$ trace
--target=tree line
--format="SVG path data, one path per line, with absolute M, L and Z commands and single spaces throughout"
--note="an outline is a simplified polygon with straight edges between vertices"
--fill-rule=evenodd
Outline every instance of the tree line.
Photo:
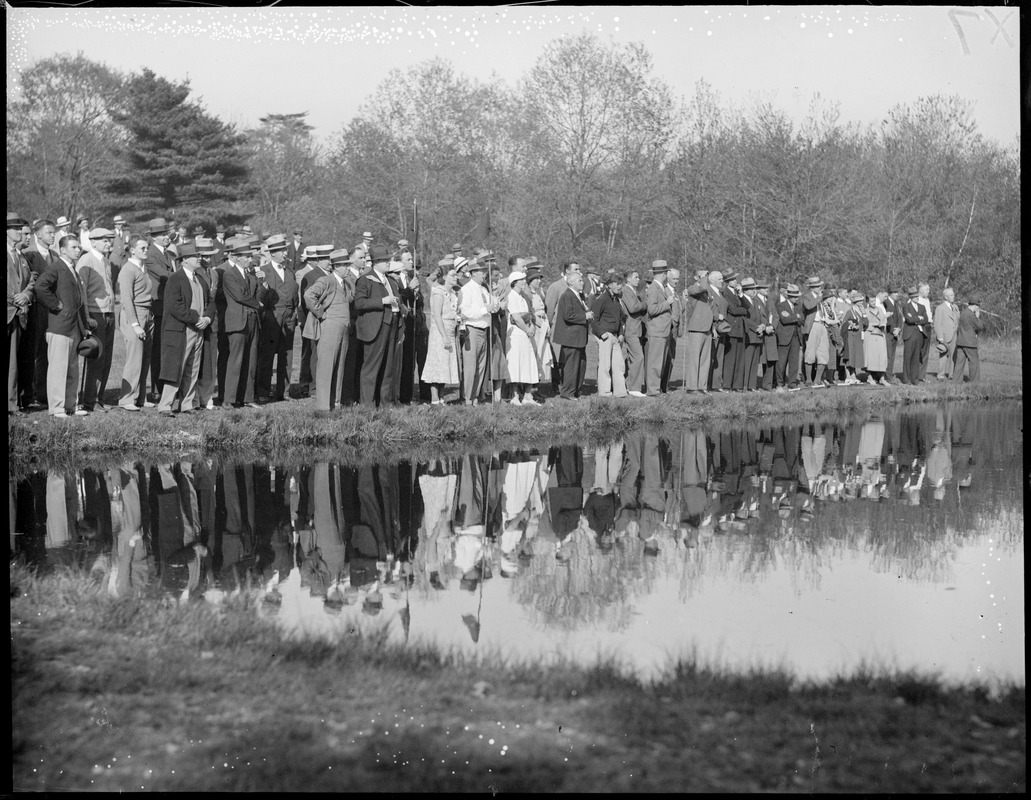
M 253 129 L 237 131 L 191 99 L 189 83 L 169 81 L 148 70 L 125 75 L 80 54 L 43 59 L 21 73 L 22 97 L 7 108 L 8 207 L 30 216 L 84 213 L 98 220 L 120 212 L 135 222 L 163 214 L 192 226 L 248 223 L 270 232 L 302 227 L 307 241 L 349 244 L 368 229 L 381 241 L 418 240 L 422 258 L 433 261 L 456 242 L 538 257 L 552 273 L 571 257 L 601 269 L 639 267 L 658 257 L 693 269 L 734 269 L 773 280 L 796 281 L 808 275 L 863 290 L 927 280 L 937 290 L 977 291 L 1002 332 L 1020 327 L 1020 140 L 1002 144 L 980 135 L 971 101 L 938 94 L 896 106 L 878 123 L 843 122 L 835 102 L 816 95 L 801 124 L 762 98 L 737 108 L 700 81 L 691 97 L 679 100 L 655 71 L 644 45 L 606 43 L 588 34 L 554 41 L 517 85 L 460 75 L 441 57 L 393 73 L 365 99 L 357 114 L 326 142 L 318 142 L 304 112 L 267 113 Z

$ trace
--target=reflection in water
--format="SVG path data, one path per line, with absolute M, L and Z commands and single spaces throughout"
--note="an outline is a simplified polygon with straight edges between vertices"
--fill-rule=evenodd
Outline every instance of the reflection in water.
M 970 665 L 1023 679 L 1022 569 L 1009 583 L 1010 597 L 983 591 L 991 568 L 1004 571 L 1022 563 L 1023 513 L 1020 489 L 1020 404 L 984 409 L 943 407 L 842 423 L 808 423 L 787 427 L 636 435 L 605 446 L 560 445 L 550 449 L 360 467 L 329 463 L 306 466 L 235 465 L 224 468 L 208 459 L 74 472 L 35 473 L 9 484 L 12 554 L 38 566 L 72 565 L 101 575 L 110 594 L 214 598 L 248 586 L 266 588 L 265 605 L 288 625 L 313 628 L 370 617 L 400 621 L 406 642 L 411 632 L 448 646 L 468 647 L 484 638 L 515 653 L 592 658 L 601 649 L 646 670 L 701 640 L 726 657 L 782 659 L 815 673 L 853 667 L 860 659 L 905 659 L 968 676 Z M 963 615 L 1001 620 L 1020 632 L 1019 654 L 1013 655 L 1013 635 L 989 651 L 966 654 L 940 592 L 963 591 Z M 959 665 L 942 665 L 943 656 L 905 651 L 910 633 L 890 634 L 917 622 L 933 636 L 959 638 Z M 835 643 L 816 666 L 799 656 L 795 636 Z

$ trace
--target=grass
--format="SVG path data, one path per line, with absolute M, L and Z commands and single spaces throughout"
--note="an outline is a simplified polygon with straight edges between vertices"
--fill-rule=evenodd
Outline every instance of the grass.
M 348 407 L 328 412 L 314 412 L 314 399 L 269 404 L 259 410 L 234 409 L 164 418 L 149 410 L 135 415 L 117 411 L 58 421 L 41 412 L 9 420 L 9 453 L 12 461 L 41 464 L 88 454 L 127 453 L 150 458 L 177 457 L 190 452 L 258 460 L 288 456 L 291 451 L 325 449 L 354 460 L 372 456 L 378 459 L 406 456 L 418 447 L 436 454 L 491 446 L 506 448 L 544 445 L 558 441 L 611 439 L 634 429 L 722 424 L 793 415 L 819 415 L 860 412 L 877 406 L 1022 397 L 1020 343 L 1000 343 L 983 346 L 982 379 L 977 383 L 936 382 L 914 386 L 871 387 L 859 386 L 782 394 L 762 393 L 697 396 L 674 390 L 659 398 L 623 399 L 589 396 L 577 401 L 548 400 L 542 407 L 421 405 L 371 410 L 361 407 Z
M 688 660 L 677 661 L 656 681 L 642 682 L 612 661 L 585 668 L 564 663 L 544 671 L 532 663 L 507 663 L 489 655 L 477 661 L 430 647 L 404 648 L 385 644 L 385 636 L 351 634 L 339 643 L 287 637 L 252 610 L 256 599 L 242 595 L 218 607 L 203 602 L 180 605 L 108 597 L 91 577 L 61 569 L 43 576 L 11 566 L 13 786 L 20 790 L 492 791 L 974 791 L 1023 792 L 1026 788 L 1026 723 L 1024 686 L 1007 686 L 991 697 L 982 687 L 950 688 L 932 676 L 864 668 L 822 684 L 802 684 L 778 668 L 732 673 Z

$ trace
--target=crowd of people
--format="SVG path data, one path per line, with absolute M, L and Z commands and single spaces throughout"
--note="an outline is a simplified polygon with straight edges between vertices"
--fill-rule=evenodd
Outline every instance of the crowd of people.
M 410 580 L 427 592 L 474 590 L 486 579 L 536 575 L 540 587 L 554 579 L 566 600 L 599 597 L 588 585 L 591 577 L 605 573 L 615 554 L 638 559 L 704 545 L 712 536 L 755 533 L 807 534 L 834 503 L 887 504 L 900 509 L 929 504 L 957 507 L 959 493 L 978 480 L 974 445 L 987 446 L 983 416 L 941 408 L 846 422 L 808 423 L 710 434 L 696 429 L 667 436 L 640 433 L 598 446 L 563 445 L 544 449 L 359 466 L 324 463 L 286 467 L 263 464 L 222 465 L 205 458 L 153 464 L 130 462 L 108 468 L 35 472 L 9 483 L 13 553 L 38 566 L 65 564 L 107 572 L 111 592 L 121 595 L 160 591 L 176 595 L 263 585 L 299 570 L 301 585 L 328 605 L 374 603 L 376 591 Z M 764 535 L 752 539 L 765 549 L 771 539 Z M 572 586 L 555 573 L 568 568 Z M 899 532 L 879 533 L 892 543 Z M 617 573 L 621 583 L 634 570 Z
M 485 247 L 467 255 L 461 244 L 421 275 L 407 240 L 388 247 L 366 232 L 354 248 L 303 244 L 302 232 L 258 236 L 246 224 L 239 230 L 217 226 L 213 234 L 155 218 L 134 234 L 119 214 L 112 229 L 91 226 L 87 217 L 35 220 L 31 225 L 15 213 L 7 212 L 9 416 L 44 407 L 56 419 L 105 411 L 116 332 L 124 342 L 125 356 L 116 408 L 129 413 L 151 408 L 166 416 L 314 396 L 316 411 L 352 404 L 378 406 L 421 401 L 442 405 L 448 387 L 458 387 L 458 402 L 539 405 L 545 397 L 568 401 L 584 394 L 589 341 L 598 346 L 597 395 L 619 397 L 657 396 L 671 391 L 678 347 L 684 349 L 682 387 L 687 393 L 786 391 L 863 383 L 876 386 L 898 382 L 893 369 L 900 341 L 903 349 L 902 383 L 924 382 L 932 343 L 938 354 L 937 380 L 979 379 L 978 336 L 984 327 L 977 297 L 958 305 L 952 287 L 933 308 L 928 283 L 901 292 L 893 285 L 871 292 L 827 287 L 817 275 L 808 279 L 804 294 L 796 283 L 772 285 L 750 276 L 699 269 L 682 289 L 680 271 L 657 259 L 647 268 L 599 273 L 575 260 L 564 263 L 559 278 L 544 288 L 544 267 L 534 256 L 511 256 L 505 269 Z M 301 335 L 299 379 L 292 385 L 294 338 Z

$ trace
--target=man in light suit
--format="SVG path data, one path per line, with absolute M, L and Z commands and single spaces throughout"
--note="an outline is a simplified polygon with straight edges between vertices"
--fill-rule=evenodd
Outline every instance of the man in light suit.
M 78 235 L 68 234 L 59 241 L 60 259 L 49 267 L 38 280 L 36 286 L 36 298 L 48 309 L 49 315 L 46 338 L 48 347 L 48 366 L 47 379 L 48 413 L 56 418 L 66 418 L 70 416 L 85 416 L 89 412 L 76 408 L 79 379 L 79 358 L 77 349 L 80 341 L 97 323 L 87 317 L 81 286 L 75 264 L 82 252 Z
M 102 344 L 102 351 L 99 357 L 87 361 L 84 385 L 78 403 L 87 411 L 107 411 L 103 398 L 109 377 L 116 325 L 115 314 L 115 283 L 109 258 L 115 233 L 104 228 L 96 228 L 89 232 L 93 250 L 83 253 L 78 262 L 77 269 L 84 292 L 84 299 L 89 317 L 96 322 L 95 334 Z
M 170 241 L 170 227 L 164 218 L 155 218 L 148 223 L 149 244 L 144 268 L 151 281 L 152 304 L 151 309 L 154 322 L 154 330 L 151 353 L 151 391 L 147 398 L 151 402 L 157 403 L 159 399 L 161 340 L 164 288 L 168 279 L 175 271 L 174 253 L 169 251 Z
M 357 336 L 363 351 L 363 357 L 360 375 L 360 403 L 366 406 L 385 405 L 389 404 L 395 365 L 389 355 L 394 351 L 394 342 L 398 326 L 395 318 L 400 314 L 400 300 L 386 274 L 391 255 L 384 245 L 375 244 L 369 247 L 374 269 L 358 278 L 355 289 L 354 306 L 356 315 Z
M 31 275 L 28 264 L 20 249 L 24 236 L 22 228 L 28 223 L 15 213 L 7 212 L 7 317 L 8 343 L 8 372 L 9 416 L 20 414 L 18 399 L 18 357 L 19 341 L 21 333 L 27 325 L 30 308 L 33 298 L 33 290 L 30 283 Z
M 257 358 L 258 320 L 261 307 L 260 299 L 265 279 L 264 272 L 251 266 L 251 258 L 254 248 L 248 239 L 238 238 L 227 243 L 229 252 L 229 263 L 224 270 L 222 287 L 226 303 L 225 320 L 225 330 L 229 345 L 224 402 L 239 407 L 260 408 L 254 401 L 254 382 Z
M 260 320 L 260 337 L 258 349 L 257 387 L 256 392 L 259 402 L 271 400 L 279 401 L 289 398 L 289 391 L 294 333 L 296 324 L 299 289 L 292 270 L 287 264 L 287 243 L 283 235 L 274 235 L 266 241 L 269 258 L 269 264 L 263 266 L 268 286 L 264 293 L 262 314 Z M 271 387 L 273 358 L 276 362 L 276 381 L 274 391 Z
M 933 331 L 936 342 L 939 346 L 939 354 L 937 376 L 937 380 L 945 380 L 951 377 L 956 348 L 960 313 L 955 301 L 955 291 L 949 286 L 943 292 L 943 301 L 935 310 L 933 320 Z M 945 347 L 945 352 L 941 353 L 941 346 Z
M 309 337 L 318 341 L 320 353 L 316 378 L 316 410 L 329 411 L 336 405 L 340 405 L 343 398 L 343 381 L 347 378 L 345 366 L 350 341 L 351 315 L 351 306 L 354 296 L 355 284 L 349 271 L 350 257 L 346 248 L 331 252 L 330 263 L 333 271 L 331 275 L 322 277 L 310 286 L 306 293 L 305 302 L 310 312 L 306 321 Z
M 668 266 L 666 260 L 654 260 L 652 264 L 652 271 L 655 276 L 647 291 L 647 309 L 645 325 L 647 339 L 646 354 L 646 382 L 647 396 L 658 396 L 660 392 L 661 373 L 665 364 L 672 324 L 672 302 L 669 289 L 666 284 Z
M 317 341 L 304 336 L 303 332 L 306 328 L 308 310 L 304 300 L 305 293 L 318 279 L 330 275 L 329 257 L 333 251 L 333 245 L 319 245 L 306 248 L 309 255 L 306 261 L 306 266 L 300 270 L 299 287 L 298 324 L 302 331 L 302 339 L 299 384 L 302 398 L 310 395 L 312 385 L 315 381 L 314 376 L 317 370 Z
M 709 289 L 707 284 L 695 282 L 687 290 L 683 326 L 685 334 L 685 391 L 691 393 L 700 392 L 708 395 L 707 385 L 709 378 L 714 319 L 712 307 L 709 302 Z

